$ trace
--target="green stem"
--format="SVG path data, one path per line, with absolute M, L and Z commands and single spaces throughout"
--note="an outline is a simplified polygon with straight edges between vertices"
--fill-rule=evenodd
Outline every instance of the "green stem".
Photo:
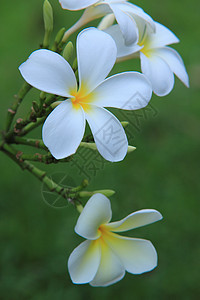
M 18 151 L 9 145 L 8 144 L 4 144 L 2 149 L 4 153 L 8 155 L 14 162 L 18 164 L 18 165 L 22 170 L 26 170 L 33 174 L 33 175 L 46 185 L 48 189 L 52 192 L 55 192 L 72 202 L 71 199 L 73 199 L 75 205 L 80 206 L 80 202 L 78 202 L 76 198 L 78 197 L 76 191 L 79 187 L 73 189 L 65 188 L 56 183 L 50 178 L 46 175 L 46 172 L 36 167 L 30 163 L 25 160 L 22 160 L 18 155 Z
M 87 179 L 85 179 L 83 180 L 81 185 L 71 189 L 71 191 L 76 193 L 81 191 L 83 189 L 88 186 L 89 183 Z
M 22 130 L 22 128 L 29 124 L 29 123 L 34 122 L 39 118 L 47 115 L 51 110 L 52 109 L 47 110 L 48 107 L 56 100 L 57 96 L 53 95 L 52 95 L 47 98 L 46 99 L 46 95 L 43 91 L 42 93 L 41 91 L 39 101 L 40 101 L 39 105 L 35 102 L 33 100 L 33 105 L 30 111 L 27 115 L 25 119 L 18 119 L 14 127 L 15 128 L 15 132 L 18 133 Z
M 39 162 L 47 164 L 53 163 L 57 163 L 58 161 L 50 154 L 52 153 L 49 153 L 45 155 L 39 154 L 41 153 L 29 154 L 23 154 L 23 152 L 19 151 L 17 155 L 18 155 L 19 159 L 24 161 L 25 160 Z
M 32 122 L 30 123 L 20 131 L 19 135 L 22 136 L 26 135 L 28 133 L 39 126 L 40 125 L 45 121 L 46 117 L 47 116 L 40 118 L 38 118 L 36 122 Z
M 43 42 L 42 47 L 42 48 L 47 49 L 48 49 L 51 35 L 52 31 L 50 31 L 46 30 L 45 33 Z
M 47 147 L 44 144 L 42 140 L 36 139 L 24 138 L 16 136 L 14 137 L 13 138 L 11 142 L 18 144 L 20 144 L 34 147 L 48 151 Z
M 31 131 L 36 128 L 40 125 L 45 121 L 46 117 L 52 110 L 52 109 L 50 106 L 46 111 L 44 116 L 40 118 L 36 118 L 38 119 L 34 122 L 31 122 L 22 129 L 18 134 L 19 136 L 23 136 L 30 132 Z
M 24 161 L 25 160 L 29 161 L 33 161 L 48 164 L 63 162 L 70 162 L 72 158 L 72 156 L 64 159 L 58 160 L 54 158 L 50 152 L 47 152 L 49 153 L 44 155 L 39 153 L 31 154 L 24 154 L 23 152 L 19 151 L 18 151 L 16 155 L 17 155 L 17 158 Z
M 15 115 L 23 99 L 29 91 L 31 88 L 31 86 L 27 83 L 25 82 L 21 88 L 16 96 L 15 95 L 15 100 L 12 105 L 8 110 L 6 121 L 6 125 L 5 128 L 6 132 L 8 132 L 10 128 Z

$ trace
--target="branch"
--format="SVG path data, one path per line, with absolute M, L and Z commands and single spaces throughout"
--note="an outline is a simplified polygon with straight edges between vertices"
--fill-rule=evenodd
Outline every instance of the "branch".
M 8 132 L 10 128 L 15 115 L 23 99 L 29 91 L 31 88 L 31 86 L 27 83 L 25 82 L 21 88 L 16 96 L 15 95 L 15 100 L 12 105 L 8 110 L 6 121 L 6 125 L 5 128 L 6 132 Z
M 52 192 L 56 192 L 57 193 L 70 202 L 77 206 L 77 209 L 80 210 L 80 202 L 78 199 L 79 195 L 77 194 L 88 185 L 88 181 L 84 180 L 81 185 L 74 188 L 65 188 L 61 186 L 55 182 L 50 178 L 47 176 L 45 171 L 41 170 L 33 165 L 27 161 L 22 159 L 21 158 L 18 154 L 17 150 L 7 144 L 4 144 L 1 150 L 13 160 L 22 170 L 26 170 L 33 174 L 33 175 L 46 185 L 48 189 Z
M 19 144 L 35 147 L 35 148 L 42 149 L 48 152 L 48 148 L 44 145 L 43 141 L 38 139 L 24 138 L 16 136 L 11 140 L 11 143 Z

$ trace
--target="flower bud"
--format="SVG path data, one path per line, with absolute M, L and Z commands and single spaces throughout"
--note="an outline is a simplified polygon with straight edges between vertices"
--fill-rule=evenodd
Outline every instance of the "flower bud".
M 65 32 L 66 29 L 64 27 L 60 29 L 57 34 L 55 39 L 55 43 L 58 45 L 61 41 Z
M 123 127 L 124 128 L 126 128 L 129 124 L 129 122 L 127 121 L 122 121 L 121 124 Z
M 78 69 L 78 65 L 77 58 L 75 58 L 72 66 L 73 70 L 77 70 Z
M 32 104 L 33 108 L 36 113 L 39 112 L 39 107 L 36 101 L 33 101 Z
M 128 150 L 127 153 L 130 153 L 134 151 L 135 149 L 136 151 L 136 147 L 132 146 L 128 146 Z
M 51 5 L 48 0 L 45 0 L 43 6 L 43 13 L 44 21 L 45 31 L 52 32 L 53 28 L 53 10 Z
M 58 105 L 62 103 L 62 101 L 56 101 L 54 102 L 50 105 L 52 109 L 55 109 Z
M 73 44 L 70 40 L 65 47 L 63 52 L 63 56 L 67 62 L 68 61 L 69 61 L 72 56 L 74 49 L 74 48 Z
M 106 197 L 110 197 L 115 194 L 115 191 L 113 190 L 98 190 L 94 191 L 83 191 L 79 192 L 79 195 L 81 198 L 90 197 L 95 194 L 100 193 L 106 196 Z

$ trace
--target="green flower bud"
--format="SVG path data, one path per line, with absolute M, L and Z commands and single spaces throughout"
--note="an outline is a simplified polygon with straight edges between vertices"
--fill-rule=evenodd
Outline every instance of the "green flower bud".
M 113 190 L 97 190 L 95 191 L 83 191 L 79 192 L 79 195 L 81 198 L 90 197 L 95 194 L 98 193 L 100 193 L 106 196 L 106 197 L 110 197 L 115 194 L 115 191 Z
M 73 44 L 70 40 L 65 47 L 63 52 L 63 56 L 67 62 L 68 61 L 69 61 L 72 56 L 74 49 L 74 48 Z
M 77 58 L 75 58 L 72 66 L 73 70 L 77 70 L 78 69 L 78 65 Z
M 126 121 L 122 121 L 121 124 L 123 127 L 124 128 L 126 128 L 129 124 L 130 123 Z
M 77 204 L 76 207 L 79 213 L 81 213 L 83 209 L 83 206 L 81 204 Z
M 39 112 L 39 107 L 36 101 L 33 101 L 32 104 L 33 108 L 36 113 Z
M 45 0 L 43 6 L 43 13 L 44 21 L 45 31 L 52 32 L 53 28 L 53 10 L 51 5 L 48 0 Z
M 57 34 L 55 39 L 55 43 L 58 45 L 61 41 L 64 35 L 66 29 L 64 27 L 60 29 Z
M 56 101 L 54 102 L 50 105 L 52 109 L 56 108 L 58 105 L 62 103 L 62 101 Z
M 98 190 L 94 191 L 94 194 L 99 193 L 100 193 L 106 196 L 106 197 L 110 197 L 114 195 L 116 193 L 114 192 L 116 191 L 112 190 L 106 189 L 108 190 Z
M 136 147 L 132 146 L 128 146 L 128 150 L 127 153 L 130 153 L 134 151 L 135 149 L 136 151 Z

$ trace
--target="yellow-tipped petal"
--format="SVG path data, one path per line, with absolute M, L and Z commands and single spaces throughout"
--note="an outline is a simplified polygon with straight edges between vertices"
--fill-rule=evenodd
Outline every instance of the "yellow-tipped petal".
M 105 226 L 111 231 L 116 232 L 120 232 L 130 230 L 139 227 L 147 225 L 153 223 L 162 219 L 162 215 L 157 211 L 153 209 L 145 209 L 138 211 L 131 214 L 121 220 L 116 222 L 112 222 Z
M 119 258 L 123 264 L 127 272 L 134 274 L 139 274 L 150 271 L 157 266 L 157 254 L 155 249 L 151 242 L 146 240 L 140 239 L 136 239 L 125 237 L 120 236 L 116 234 L 111 233 L 111 234 L 105 236 L 105 240 L 108 245 L 115 253 Z
M 76 233 L 85 238 L 92 240 L 99 238 L 101 234 L 102 233 L 98 230 L 101 224 L 107 224 L 110 220 L 112 215 L 110 203 L 109 199 L 107 198 L 103 195 L 99 193 L 94 195 L 88 200 L 88 201 L 79 217 L 76 225 L 75 228 Z
M 96 273 L 99 266 L 101 256 L 100 249 L 100 245 L 98 241 L 89 241 L 87 240 L 82 243 L 76 248 L 74 250 L 71 254 L 68 261 L 68 267 L 71 278 L 73 282 L 74 283 L 81 284 L 90 282 L 94 277 Z
M 117 282 L 123 278 L 125 274 L 125 269 L 120 259 L 116 256 L 115 252 L 111 250 L 105 242 L 103 236 L 101 239 L 100 237 L 101 253 L 101 258 L 99 267 L 97 272 L 94 278 L 90 283 L 90 285 L 95 286 L 108 286 Z

